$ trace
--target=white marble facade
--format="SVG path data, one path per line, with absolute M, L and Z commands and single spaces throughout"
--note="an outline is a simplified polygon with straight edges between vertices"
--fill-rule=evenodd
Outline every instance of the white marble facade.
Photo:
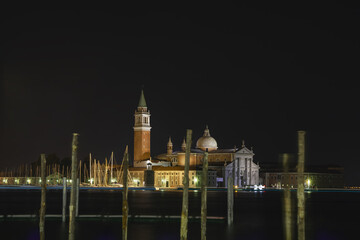
M 260 183 L 259 174 L 259 170 L 260 168 L 258 164 L 255 164 L 253 159 L 254 155 L 253 151 L 248 149 L 243 142 L 242 148 L 235 152 L 234 156 L 233 161 L 225 167 L 225 186 L 227 186 L 227 180 L 229 176 L 233 176 L 234 185 L 238 187 L 242 187 L 254 185 L 258 185 Z

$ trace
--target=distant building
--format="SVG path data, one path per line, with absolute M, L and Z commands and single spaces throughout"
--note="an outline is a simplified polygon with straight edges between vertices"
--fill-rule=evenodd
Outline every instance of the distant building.
M 259 184 L 259 165 L 254 163 L 253 158 L 254 152 L 245 147 L 244 140 L 241 148 L 225 149 L 218 149 L 217 142 L 211 135 L 207 125 L 202 136 L 197 140 L 195 149 L 191 149 L 190 156 L 189 187 L 199 187 L 200 184 L 204 152 L 208 150 L 208 187 L 226 187 L 226 180 L 229 175 L 234 176 L 235 184 L 240 187 L 250 185 Z M 154 187 L 182 187 L 185 162 L 185 155 L 186 143 L 184 138 L 179 151 L 174 151 L 171 138 L 169 138 L 166 148 L 166 153 L 158 155 L 153 158 L 150 157 L 150 112 L 147 108 L 143 90 L 141 94 L 137 110 L 135 111 L 134 138 L 134 167 L 130 168 L 130 172 L 133 180 L 139 186 L 144 186 L 145 182 L 144 171 L 150 168 L 154 173 Z
M 306 188 L 344 188 L 344 168 L 340 166 L 334 166 L 328 165 L 320 166 L 316 166 L 305 166 L 304 177 L 305 181 L 304 184 Z M 276 163 L 264 163 L 260 172 L 260 177 L 266 186 L 267 187 L 282 188 L 286 187 L 297 188 L 298 181 L 297 183 L 298 176 L 297 171 L 295 163 L 294 162 L 287 173 L 284 173 L 282 166 Z
M 134 167 L 141 166 L 141 161 L 145 160 L 150 159 L 150 129 L 151 131 L 150 122 L 150 112 L 147 107 L 143 91 L 142 89 L 141 93 L 139 103 L 134 115 L 135 123 L 133 128 L 134 130 Z

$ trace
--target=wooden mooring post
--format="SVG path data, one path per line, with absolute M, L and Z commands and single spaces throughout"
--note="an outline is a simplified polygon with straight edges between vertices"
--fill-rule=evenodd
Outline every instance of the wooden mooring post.
M 283 217 L 284 235 L 284 239 L 287 240 L 292 240 L 293 238 L 293 230 L 292 226 L 293 226 L 292 222 L 291 205 L 291 195 L 290 188 L 289 184 L 285 185 L 283 200 Z M 289 178 L 288 171 L 289 173 L 289 154 L 283 154 L 281 155 L 282 157 L 283 167 L 285 175 L 286 178 Z M 288 179 L 287 183 L 289 183 L 289 179 Z
M 79 207 L 79 194 L 80 184 L 80 180 L 81 179 L 77 178 L 76 185 L 76 207 L 75 216 L 78 217 Z
M 298 240 L 305 240 L 305 204 L 304 185 L 305 181 L 304 180 L 304 173 L 305 151 L 305 131 L 298 131 L 298 164 L 297 168 L 298 172 L 298 180 L 297 178 L 298 185 L 297 189 L 298 211 L 297 226 L 298 234 Z
M 66 210 L 67 194 L 67 184 L 66 180 L 67 181 L 66 177 L 63 177 L 63 191 L 62 208 L 62 222 L 65 222 L 66 220 Z
M 208 152 L 206 148 L 206 152 L 204 154 L 203 167 L 202 171 L 201 188 L 201 240 L 206 240 L 206 231 L 207 211 L 207 192 L 208 172 Z
M 181 220 L 180 235 L 180 239 L 182 240 L 186 240 L 187 238 L 188 222 L 188 199 L 189 179 L 189 173 L 190 153 L 192 137 L 192 130 L 188 129 L 187 130 L 186 141 L 185 162 L 184 174 L 183 183 L 183 192 L 182 207 Z
M 126 147 L 123 159 L 123 189 L 122 216 L 122 240 L 127 240 L 128 220 L 128 160 L 129 162 L 128 153 L 128 146 L 126 146 Z
M 45 154 L 41 154 L 41 196 L 40 215 L 39 227 L 40 235 L 40 240 L 45 240 L 45 222 L 46 202 L 46 159 Z
M 233 182 L 233 178 L 232 176 L 228 176 L 227 183 L 227 218 L 228 226 L 231 226 L 233 223 L 233 215 L 234 197 Z
M 75 238 L 75 225 L 76 205 L 76 196 L 77 176 L 77 160 L 78 140 L 78 133 L 73 133 L 72 150 L 72 159 L 71 180 L 71 192 L 70 196 L 69 217 L 69 240 L 74 240 Z

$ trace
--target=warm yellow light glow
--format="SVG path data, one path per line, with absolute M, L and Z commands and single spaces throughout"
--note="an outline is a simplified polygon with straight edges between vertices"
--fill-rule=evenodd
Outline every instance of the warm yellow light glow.
M 30 184 L 31 183 L 31 179 L 27 179 L 27 183 Z
M 310 179 L 307 179 L 307 183 L 308 187 L 310 187 L 311 181 Z
M 194 179 L 195 185 L 198 181 L 198 178 L 196 176 Z

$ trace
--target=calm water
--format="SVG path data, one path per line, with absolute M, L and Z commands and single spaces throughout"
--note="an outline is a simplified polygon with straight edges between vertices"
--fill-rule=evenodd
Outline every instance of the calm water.
M 283 239 L 282 216 L 282 192 L 276 191 L 266 191 L 262 192 L 236 192 L 234 207 L 234 224 L 232 228 L 228 228 L 225 222 L 208 222 L 207 229 L 207 239 Z M 306 229 L 307 239 L 358 239 L 358 233 L 357 229 L 360 223 L 360 192 L 314 192 L 306 194 Z M 182 191 L 129 191 L 129 214 L 154 215 L 181 215 Z M 121 214 L 122 195 L 120 191 L 112 190 L 80 190 L 79 214 Z M 37 214 L 40 204 L 40 190 L 0 190 L 0 214 Z M 174 220 L 170 222 L 130 221 L 128 229 L 128 239 L 179 239 L 180 221 Z M 78 219 L 77 224 L 77 239 L 121 239 L 121 221 L 116 219 L 108 220 L 100 219 L 88 220 Z M 0 223 L 0 239 L 38 239 L 38 220 L 26 220 L 2 219 Z M 208 216 L 226 216 L 226 192 L 208 192 Z M 67 239 L 68 225 L 62 223 L 60 219 L 46 219 L 46 239 Z M 47 214 L 61 214 L 62 202 L 62 192 L 58 190 L 47 190 Z M 189 192 L 189 216 L 200 216 L 201 192 Z M 200 222 L 189 222 L 188 239 L 200 239 Z M 296 192 L 293 192 L 293 218 L 296 222 Z

